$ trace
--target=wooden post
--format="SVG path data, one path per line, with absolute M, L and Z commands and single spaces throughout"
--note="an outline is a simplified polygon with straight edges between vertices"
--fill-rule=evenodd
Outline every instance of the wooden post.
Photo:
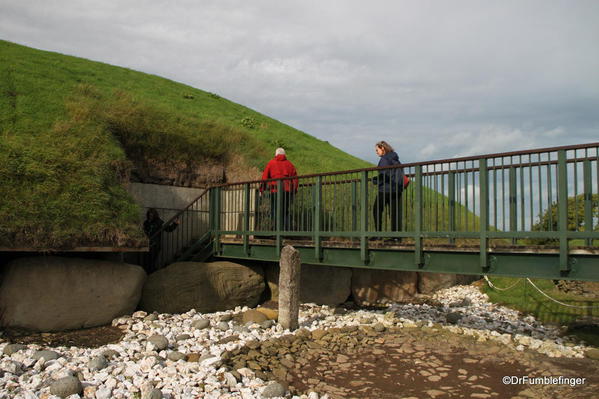
M 285 329 L 294 330 L 298 328 L 300 282 L 301 262 L 299 252 L 293 246 L 287 245 L 281 250 L 279 281 L 279 324 Z

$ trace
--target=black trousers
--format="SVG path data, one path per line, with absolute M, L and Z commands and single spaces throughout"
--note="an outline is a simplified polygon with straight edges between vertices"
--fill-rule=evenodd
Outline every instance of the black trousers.
M 382 231 L 382 217 L 386 206 L 389 207 L 391 219 L 391 231 L 398 231 L 398 228 L 401 228 L 401 217 L 402 217 L 400 208 L 401 202 L 401 191 L 395 192 L 383 192 L 379 191 L 376 198 L 373 208 L 373 214 L 375 223 L 376 231 Z
M 144 268 L 147 274 L 152 273 L 158 269 L 159 257 L 161 250 L 161 238 L 160 236 L 156 239 L 155 237 L 149 244 L 149 252 L 147 256 Z

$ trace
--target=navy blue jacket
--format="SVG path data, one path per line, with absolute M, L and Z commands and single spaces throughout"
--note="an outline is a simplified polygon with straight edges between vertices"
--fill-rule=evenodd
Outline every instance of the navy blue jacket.
M 392 193 L 401 193 L 403 189 L 403 181 L 404 175 L 403 168 L 391 168 L 389 169 L 381 170 L 378 176 L 373 178 L 373 183 L 378 185 L 379 192 Z M 377 166 L 379 167 L 395 165 L 401 165 L 401 163 L 396 152 L 392 151 L 381 156 Z

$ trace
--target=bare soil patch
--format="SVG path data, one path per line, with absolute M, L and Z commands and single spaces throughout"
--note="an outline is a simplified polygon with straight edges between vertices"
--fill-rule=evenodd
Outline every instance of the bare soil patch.
M 3 329 L 3 335 L 6 340 L 12 343 L 16 343 L 28 345 L 31 344 L 37 344 L 46 347 L 55 347 L 64 346 L 69 347 L 96 348 L 107 344 L 119 342 L 124 334 L 122 330 L 117 327 L 111 326 L 100 326 L 98 327 L 60 332 L 47 333 L 33 332 L 28 330 L 16 329 Z

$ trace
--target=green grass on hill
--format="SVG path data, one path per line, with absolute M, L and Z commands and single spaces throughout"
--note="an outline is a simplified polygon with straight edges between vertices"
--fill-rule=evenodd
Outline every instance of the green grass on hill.
M 495 290 L 486 284 L 481 288 L 489 297 L 492 302 L 501 304 L 518 310 L 526 314 L 530 314 L 543 323 L 556 324 L 566 326 L 579 319 L 599 317 L 599 299 L 592 299 L 564 293 L 556 288 L 552 280 L 540 279 L 531 279 L 536 286 L 551 297 L 559 301 L 576 307 L 567 307 L 550 300 L 540 293 L 524 279 L 501 277 L 489 277 L 493 284 L 500 288 L 507 288 L 518 282 L 513 287 L 505 291 Z M 599 347 L 599 329 L 589 329 L 583 330 L 573 329 L 569 332 L 592 345 Z
M 372 166 L 367 162 L 356 158 L 323 141 L 243 106 L 225 99 L 217 95 L 160 77 L 106 64 L 34 49 L 0 40 L 0 53 L 1 61 L 0 80 L 2 87 L 0 124 L 3 132 L 7 129 L 17 133 L 31 133 L 43 131 L 60 119 L 67 117 L 66 102 L 81 84 L 89 85 L 102 96 L 113 97 L 116 90 L 126 93 L 146 107 L 156 107 L 174 120 L 178 118 L 206 121 L 240 129 L 258 140 L 265 149 L 265 153 L 259 161 L 264 164 L 271 158 L 275 148 L 281 145 L 285 146 L 301 174 L 306 174 Z M 242 147 L 229 149 L 241 153 L 246 148 Z
M 79 58 L 34 49 L 0 40 L 0 198 L 0 246 L 17 247 L 70 247 L 80 245 L 137 245 L 145 240 L 140 230 L 139 209 L 123 187 L 135 162 L 153 160 L 191 166 L 208 160 L 226 163 L 232 155 L 240 156 L 248 166 L 264 167 L 277 146 L 283 146 L 301 174 L 366 167 L 371 165 L 303 132 L 219 96 L 156 76 Z

